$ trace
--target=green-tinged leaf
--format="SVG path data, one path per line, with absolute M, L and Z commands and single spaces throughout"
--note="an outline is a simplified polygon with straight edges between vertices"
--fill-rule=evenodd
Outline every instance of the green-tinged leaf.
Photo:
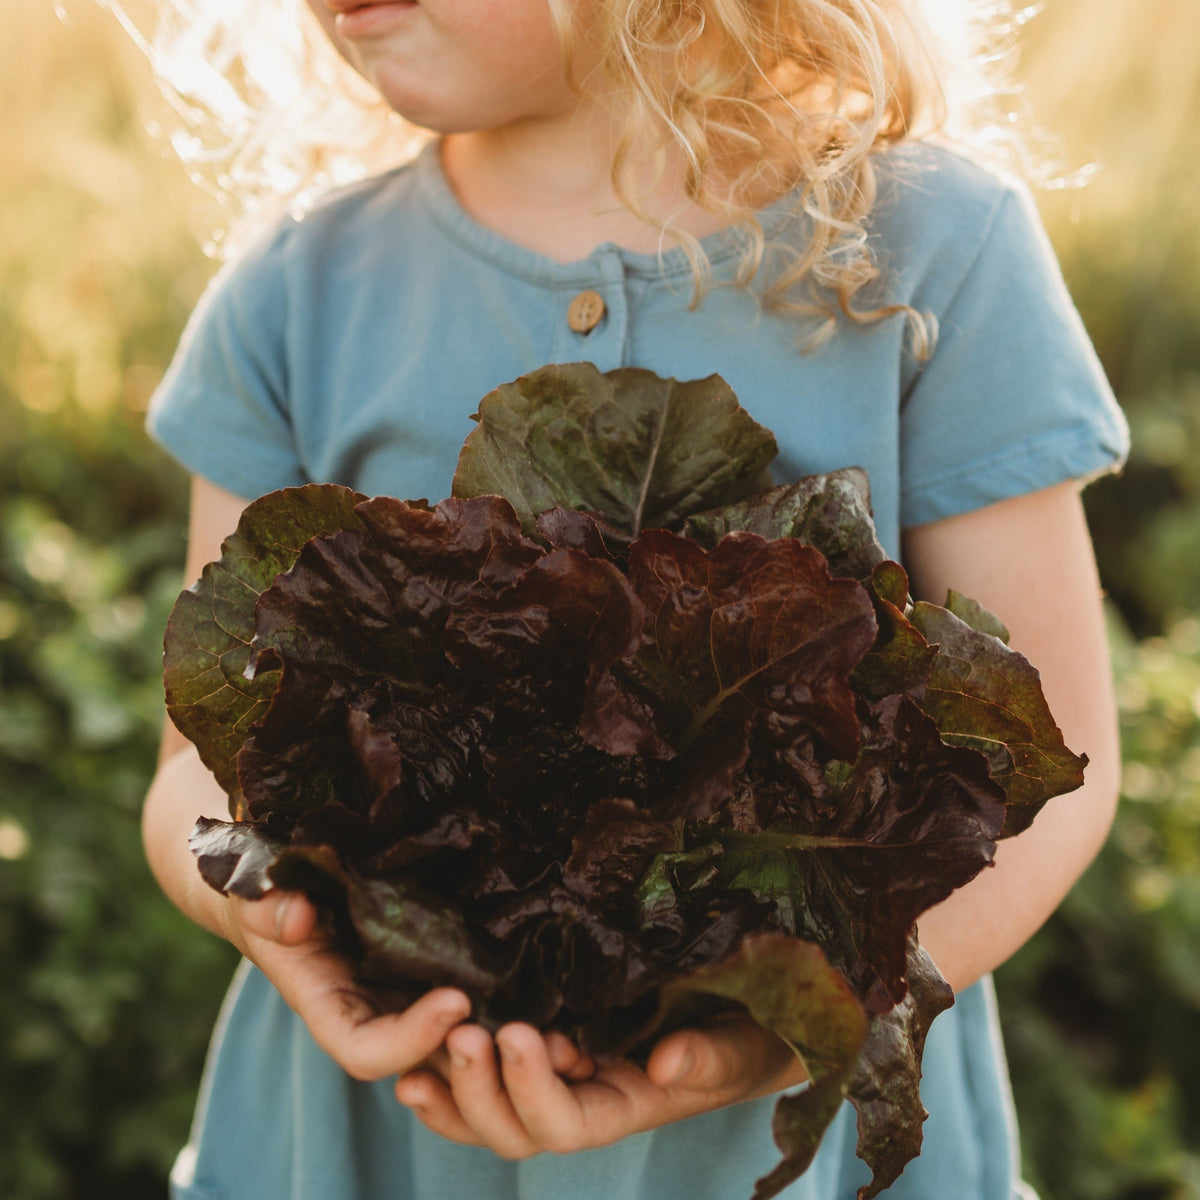
M 680 904 L 681 895 L 698 890 L 705 891 L 719 878 L 720 870 L 717 861 L 725 851 L 719 842 L 708 842 L 690 850 L 676 849 L 654 855 L 633 893 L 637 929 L 655 945 L 680 945 L 687 932 L 686 915 Z
M 279 573 L 290 568 L 306 542 L 314 536 L 359 526 L 353 508 L 363 497 L 346 488 L 330 485 L 310 485 L 271 493 L 250 504 L 241 515 L 236 532 L 223 543 L 221 559 L 206 566 L 198 582 L 181 594 L 167 625 L 164 652 L 164 678 L 168 712 L 179 729 L 196 744 L 202 759 L 231 798 L 231 810 L 237 806 L 236 756 L 255 721 L 263 715 L 277 679 L 272 671 L 250 676 L 255 603 Z
M 764 491 L 736 504 L 692 515 L 685 524 L 683 533 L 711 549 L 726 534 L 738 530 L 751 532 L 770 539 L 792 537 L 819 550 L 828 560 L 832 575 L 865 581 L 886 555 L 877 538 L 872 517 L 867 474 L 859 468 L 847 468 L 829 473 L 806 477 L 798 482 Z
M 724 888 L 748 890 L 758 898 L 774 903 L 779 923 L 785 931 L 795 934 L 805 923 L 801 910 L 805 904 L 808 880 L 798 864 L 795 850 L 772 841 L 769 836 L 734 835 L 716 844 L 724 847 L 717 876 Z
M 858 1155 L 873 1169 L 872 1182 L 858 1192 L 858 1200 L 871 1200 L 900 1176 L 906 1164 L 920 1153 L 926 1112 L 920 1098 L 921 1063 L 927 1032 L 935 1016 L 953 1005 L 953 992 L 914 935 L 908 944 L 908 995 L 895 1009 L 872 1020 L 862 1054 L 850 1085 L 849 1097 L 858 1111 Z
M 868 583 L 869 589 L 876 598 L 902 613 L 909 607 L 908 576 L 901 565 L 890 560 L 886 560 L 877 565 L 872 571 Z
M 735 1002 L 757 1023 L 779 1037 L 801 1057 L 811 1078 L 817 1081 L 854 1061 L 861 1049 L 867 1026 L 866 1014 L 842 975 L 829 964 L 823 952 L 815 945 L 781 933 L 766 933 L 747 938 L 736 954 L 720 962 L 696 970 L 662 988 L 661 1011 L 668 1014 L 675 1001 L 695 992 Z
M 589 363 L 547 366 L 493 391 L 479 403 L 479 426 L 466 439 L 454 478 L 453 496 L 465 498 L 487 494 L 504 495 L 519 513 L 525 531 L 533 532 L 536 515 L 555 506 L 602 514 L 613 527 L 632 537 L 645 528 L 674 528 L 693 512 L 742 500 L 753 491 L 760 474 L 777 453 L 774 436 L 751 419 L 719 376 L 683 383 L 632 367 L 603 374 Z
M 1008 645 L 1010 636 L 1009 631 L 996 615 L 976 601 L 950 588 L 944 607 L 975 630 L 992 635 Z
M 1012 836 L 1027 828 L 1049 798 L 1081 787 L 1086 758 L 1068 751 L 1043 695 L 1038 672 L 1024 656 L 1006 646 L 998 637 L 976 630 L 948 610 L 920 602 L 913 607 L 911 622 L 938 650 L 921 706 L 935 721 L 945 741 L 979 750 L 987 757 L 993 778 L 1004 788 L 1007 798 L 1007 813 L 1002 836 Z
M 905 611 L 908 606 L 908 578 L 902 567 L 891 561 L 884 561 L 875 568 L 866 586 L 874 606 L 879 633 L 872 648 L 857 666 L 852 677 L 852 685 L 858 694 L 872 700 L 879 700 L 894 694 L 905 694 L 918 699 L 923 695 L 937 650 L 931 646 L 909 620 Z

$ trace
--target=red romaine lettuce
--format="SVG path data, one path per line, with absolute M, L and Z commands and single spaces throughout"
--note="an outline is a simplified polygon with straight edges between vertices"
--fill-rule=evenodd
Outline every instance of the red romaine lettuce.
M 542 369 L 486 396 L 461 456 L 452 498 L 434 507 L 314 485 L 270 494 L 250 505 L 219 559 L 179 601 L 166 634 L 168 710 L 230 795 L 233 822 L 199 821 L 191 839 L 205 879 L 217 889 L 252 898 L 273 886 L 307 891 L 382 1007 L 405 1005 L 429 987 L 451 983 L 472 995 L 475 1019 L 491 1028 L 518 1018 L 567 1033 L 591 1054 L 638 1058 L 661 1033 L 735 1007 L 775 1033 L 803 1059 L 811 1084 L 778 1102 L 773 1130 L 784 1160 L 758 1183 L 754 1200 L 767 1200 L 805 1170 L 844 1097 L 859 1107 L 859 1152 L 875 1173 L 864 1199 L 890 1184 L 921 1146 L 920 1057 L 928 1024 L 953 998 L 915 936 L 918 917 L 990 864 L 997 839 L 1024 829 L 1049 797 L 1080 785 L 1083 762 L 1064 748 L 1032 669 L 990 614 L 953 593 L 945 608 L 909 601 L 907 577 L 875 541 L 865 475 L 854 468 L 762 490 L 775 443 L 717 378 L 682 384 L 630 369 L 608 374 L 582 364 Z

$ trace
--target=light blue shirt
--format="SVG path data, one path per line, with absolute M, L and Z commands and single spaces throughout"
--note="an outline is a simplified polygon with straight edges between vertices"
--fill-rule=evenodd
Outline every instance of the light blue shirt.
M 739 238 L 719 233 L 705 240 L 718 285 L 690 312 L 691 267 L 678 249 L 654 258 L 603 244 L 584 260 L 562 265 L 506 241 L 475 222 L 458 204 L 431 148 L 413 164 L 337 193 L 298 221 L 288 219 L 217 276 L 196 311 L 150 412 L 150 430 L 190 470 L 247 499 L 283 486 L 334 480 L 368 493 L 443 499 L 479 399 L 492 388 L 545 363 L 590 360 L 603 370 L 635 365 L 681 379 L 720 373 L 778 441 L 777 482 L 855 464 L 868 470 L 881 542 L 898 556 L 901 530 L 1115 466 L 1127 451 L 1127 432 L 1025 191 L 946 151 L 913 146 L 880 156 L 881 188 L 869 233 L 882 273 L 871 300 L 908 304 L 935 317 L 940 331 L 933 358 L 921 365 L 909 351 L 903 315 L 859 327 L 844 322 L 828 346 L 802 354 L 797 319 L 763 313 L 753 292 L 730 285 L 740 248 Z M 431 1135 L 396 1103 L 389 1084 L 355 1084 L 327 1058 L 257 970 L 241 971 L 213 1043 L 194 1134 L 176 1169 L 172 1195 L 183 1200 L 748 1200 L 754 1179 L 776 1165 L 768 1098 L 685 1121 L 587 1153 L 510 1163 Z M 925 1053 L 925 1150 L 885 1195 L 891 1200 L 1011 1200 L 1017 1184 L 1009 1093 L 989 980 L 966 990 L 932 1028 Z M 870 1174 L 855 1157 L 854 1112 L 847 1107 L 831 1127 L 812 1169 L 783 1194 L 790 1200 L 850 1200 Z M 601 294 L 605 315 L 586 335 L 568 324 L 568 305 L 585 288 Z M 798 243 L 806 232 L 784 201 L 762 214 L 769 235 Z

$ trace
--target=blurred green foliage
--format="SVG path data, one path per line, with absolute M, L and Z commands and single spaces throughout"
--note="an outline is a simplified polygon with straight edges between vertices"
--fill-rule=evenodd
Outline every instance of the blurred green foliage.
M 1048 1200 L 1196 1200 L 1200 1195 L 1200 1042 L 1195 1033 L 1200 1007 L 1200 619 L 1189 615 L 1172 622 L 1166 635 L 1135 642 L 1115 619 L 1112 630 L 1125 762 L 1122 808 L 1110 843 L 1045 928 L 996 975 L 1029 1176 Z
M 1200 5 L 1186 0 L 1051 0 L 1029 28 L 1022 74 L 1035 111 L 1059 142 L 1056 155 L 1066 171 L 1087 164 L 1098 169 L 1089 186 L 1041 193 L 1042 208 L 1073 295 L 1133 430 L 1133 452 L 1123 477 L 1099 482 L 1086 496 L 1103 580 L 1132 630 L 1140 637 L 1159 633 L 1177 615 L 1196 610 L 1200 587 L 1200 220 L 1194 198 L 1196 161 L 1200 161 L 1200 62 L 1193 51 L 1200 34 Z
M 0 104 L 12 118 L 0 127 L 0 280 L 0 978 L 5 982 L 0 1015 L 0 1195 L 13 1200 L 148 1200 L 165 1196 L 165 1173 L 187 1130 L 206 1040 L 233 963 L 229 948 L 188 924 L 159 893 L 142 859 L 137 812 L 151 773 L 160 719 L 158 641 L 181 577 L 184 518 L 183 480 L 141 434 L 141 413 L 210 267 L 194 241 L 213 218 L 176 166 L 149 148 L 135 112 L 153 110 L 143 67 L 108 22 L 81 0 L 68 6 L 74 25 L 58 25 L 48 5 L 9 5 L 0 56 Z M 1134 429 L 1134 452 L 1123 478 L 1098 482 L 1087 495 L 1105 583 L 1113 599 L 1113 637 L 1126 764 L 1123 806 L 1110 845 L 1045 929 L 997 975 L 1029 1175 L 1048 1200 L 1200 1200 L 1200 765 L 1200 288 L 1200 233 L 1186 180 L 1200 152 L 1196 112 L 1200 8 L 1187 0 L 1105 0 L 1102 20 L 1081 0 L 1056 0 L 1033 30 L 1029 85 L 1041 117 L 1064 135 L 1066 159 L 1098 155 L 1109 168 L 1089 189 L 1046 194 L 1044 208 L 1066 275 Z M 1155 33 L 1173 32 L 1163 54 Z
M 1200 225 L 1193 196 L 1193 164 L 1200 159 L 1200 62 L 1189 48 L 1200 35 L 1200 6 L 1177 0 L 1052 0 L 1032 25 L 1024 75 L 1037 113 L 1061 138 L 1066 163 L 1096 158 L 1101 171 L 1087 189 L 1043 194 L 1043 209 L 1069 285 L 1132 427 L 1133 449 L 1123 476 L 1096 482 L 1085 495 L 1103 581 L 1113 604 L 1112 633 L 1124 756 L 1123 801 L 1112 837 L 1100 857 L 1048 925 L 996 976 L 1029 1177 L 1049 1200 L 1198 1200 L 1200 1196 L 1200 829 L 1200 337 Z
M 1102 576 L 1111 595 L 1136 633 L 1146 636 L 1161 631 L 1174 616 L 1196 609 L 1200 588 L 1200 342 L 1200 221 L 1180 179 L 1164 185 L 1159 210 L 1129 231 L 1123 221 L 1090 228 L 1087 237 L 1067 227 L 1058 238 L 1069 282 L 1130 422 L 1134 448 L 1122 478 L 1102 481 L 1088 492 L 1088 504 Z M 1136 243 L 1120 256 L 1113 253 L 1112 246 Z M 1194 137 L 1193 162 L 1200 153 L 1200 137 Z M 1153 239 L 1140 247 L 1135 244 L 1152 231 Z
M 160 1200 L 171 1161 L 187 1131 L 208 1034 L 234 962 L 231 948 L 195 928 L 165 901 L 146 867 L 139 836 L 139 809 L 154 763 L 161 721 L 161 629 L 181 582 L 186 492 L 179 471 L 145 441 L 141 413 L 208 269 L 185 230 L 196 211 L 183 198 L 189 185 L 148 154 L 120 56 L 93 54 L 108 20 L 68 31 L 43 4 L 6 8 L 0 105 L 11 118 L 0 129 L 0 202 L 6 217 L 0 237 L 0 857 L 0 1078 L 0 1195 L 9 1200 Z
M 233 962 L 229 948 L 194 928 L 161 897 L 141 854 L 138 814 L 154 758 L 161 718 L 160 632 L 179 588 L 183 497 L 176 471 L 149 450 L 132 417 L 89 416 L 69 403 L 51 416 L 18 407 L 0 365 L 0 719 L 0 975 L 5 981 L 0 1030 L 5 1086 L 0 1095 L 0 1195 L 18 1200 L 163 1196 L 163 1176 L 187 1126 L 207 1034 Z

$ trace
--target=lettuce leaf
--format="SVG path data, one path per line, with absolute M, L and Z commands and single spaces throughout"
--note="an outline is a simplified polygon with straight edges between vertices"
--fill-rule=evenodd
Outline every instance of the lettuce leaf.
M 322 484 L 265 495 L 245 509 L 235 532 L 223 543 L 221 559 L 206 566 L 199 580 L 179 597 L 165 634 L 164 679 L 168 712 L 175 725 L 197 746 L 201 759 L 231 797 L 231 813 L 240 806 L 235 766 L 236 755 L 251 726 L 262 715 L 276 682 L 270 674 L 254 676 L 251 645 L 255 630 L 254 611 L 258 597 L 281 571 L 288 569 L 310 537 L 356 525 L 354 506 L 365 498 L 347 489 Z
M 751 419 L 719 375 L 688 382 L 663 379 L 644 369 L 625 368 L 603 374 L 589 363 L 547 366 L 494 390 L 479 403 L 478 428 L 466 439 L 451 490 L 459 499 L 491 494 L 507 497 L 529 533 L 538 514 L 554 507 L 601 514 L 609 527 L 630 538 L 646 528 L 675 528 L 691 513 L 736 502 L 751 494 L 777 451 L 774 435 Z

